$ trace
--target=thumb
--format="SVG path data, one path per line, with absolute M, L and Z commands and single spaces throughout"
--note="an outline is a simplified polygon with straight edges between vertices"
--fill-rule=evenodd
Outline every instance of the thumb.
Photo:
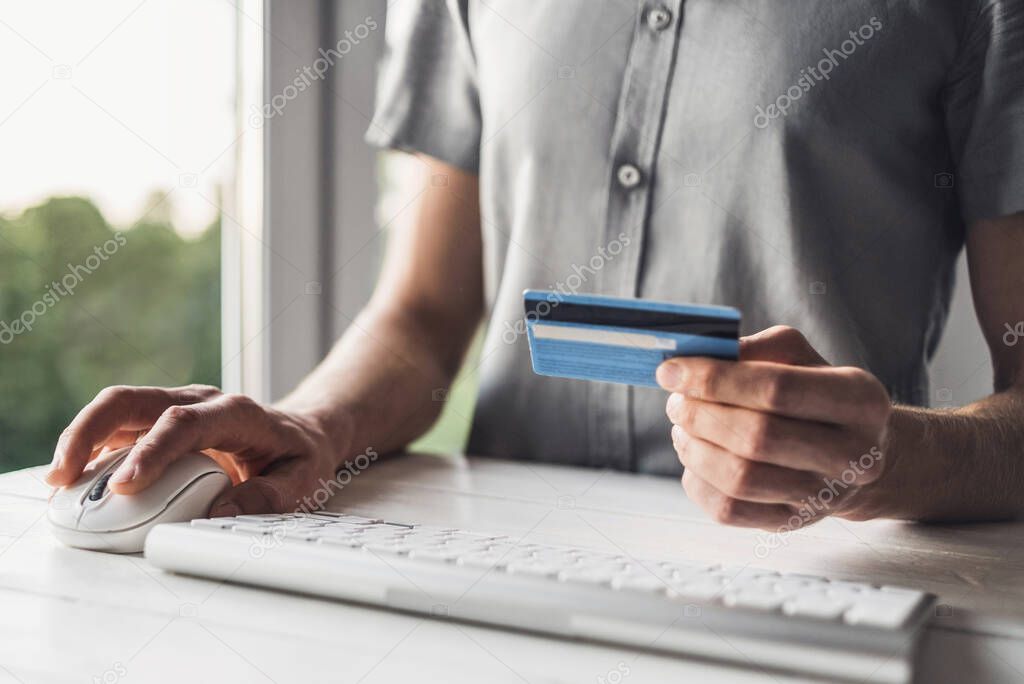
M 792 327 L 779 325 L 771 327 L 749 336 L 740 338 L 740 359 L 744 361 L 763 361 L 805 366 L 821 366 L 830 365 L 810 344 L 800 331 Z
M 274 513 L 284 513 L 296 510 L 301 483 L 305 481 L 306 465 L 299 459 L 294 458 L 275 462 L 263 473 L 228 489 L 215 500 L 211 506 L 209 516 L 214 517 L 228 517 L 243 514 Z

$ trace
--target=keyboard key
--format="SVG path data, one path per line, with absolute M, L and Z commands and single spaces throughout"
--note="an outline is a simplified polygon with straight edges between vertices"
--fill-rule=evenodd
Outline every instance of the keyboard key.
M 826 594 L 831 598 L 839 600 L 845 600 L 852 603 L 874 592 L 870 587 L 856 586 L 844 583 L 828 583 L 826 590 Z
M 805 593 L 784 603 L 783 610 L 785 614 L 798 617 L 805 617 L 814 619 L 829 620 L 838 619 L 850 605 L 849 601 L 832 598 L 823 593 Z
M 702 563 L 685 563 L 673 562 L 671 563 L 661 563 L 657 564 L 664 576 L 677 581 L 684 581 L 699 576 L 706 575 L 718 567 Z
M 911 615 L 925 596 L 920 592 L 894 593 L 879 592 L 859 600 L 844 614 L 844 619 L 847 624 L 892 629 L 900 628 Z
M 789 579 L 783 578 L 773 583 L 773 587 L 776 592 L 785 597 L 798 595 L 811 589 L 816 585 L 803 579 Z
M 708 602 L 712 601 L 721 596 L 723 588 L 721 583 L 716 581 L 703 580 L 692 583 L 678 583 L 670 584 L 670 595 L 682 600 Z
M 190 522 L 190 526 L 195 527 L 209 529 L 228 529 L 234 525 L 234 517 L 220 517 L 219 518 L 205 519 L 195 519 Z
M 591 553 L 585 552 L 578 555 L 581 564 L 589 566 L 625 564 L 630 560 L 621 554 L 597 553 Z
M 541 561 L 561 565 L 577 565 L 580 558 L 578 555 L 562 550 L 541 550 L 533 552 L 533 556 Z
M 320 538 L 321 533 L 315 530 L 301 527 L 295 528 L 285 528 L 280 532 L 274 531 L 273 535 L 279 535 L 283 538 L 294 540 L 307 541 L 315 541 Z
M 729 593 L 723 596 L 723 602 L 725 605 L 764 611 L 771 611 L 775 610 L 781 606 L 784 600 L 782 596 L 772 591 L 743 590 L 733 593 Z
M 786 573 L 781 576 L 785 579 L 803 580 L 810 583 L 823 584 L 830 582 L 827 578 L 819 576 L 799 573 Z
M 258 535 L 269 535 L 273 530 L 273 526 L 262 524 L 241 523 L 234 525 L 233 530 L 234 532 Z
M 360 548 L 364 545 L 361 541 L 355 538 L 333 537 L 319 537 L 316 541 L 319 543 L 330 546 L 338 546 L 352 548 Z
M 652 574 L 632 574 L 626 574 L 618 575 L 613 578 L 612 585 L 614 589 L 625 591 L 633 591 L 656 594 L 662 594 L 666 593 L 669 587 L 664 579 Z
M 563 569 L 557 575 L 558 579 L 565 582 L 598 585 L 611 585 L 612 580 L 620 573 L 604 568 L 581 568 L 577 569 Z
M 287 519 L 285 516 L 277 514 L 246 514 L 235 516 L 235 519 L 240 521 L 255 522 L 274 522 L 283 521 Z
M 828 587 L 832 589 L 841 589 L 848 590 L 859 593 L 876 591 L 873 586 L 862 582 L 857 582 L 838 580 L 833 580 L 828 583 Z
M 363 534 L 355 533 L 350 529 L 342 528 L 338 528 L 331 526 L 323 526 L 325 527 L 311 528 L 305 527 L 297 528 L 305 531 L 314 532 L 320 536 L 324 537 L 341 538 L 363 538 Z
M 367 544 L 364 548 L 371 552 L 383 554 L 396 555 L 408 555 L 412 548 L 406 545 L 398 544 Z
M 487 569 L 502 570 L 507 562 L 501 554 L 494 554 L 483 553 L 479 554 L 468 554 L 457 557 L 457 564 L 468 567 L 487 570 Z
M 442 545 L 439 547 L 415 547 L 410 549 L 409 554 L 410 558 L 442 562 L 453 562 L 459 557 L 460 553 L 456 550 L 445 549 Z
M 418 546 L 409 544 L 400 536 L 392 535 L 349 535 L 354 539 L 358 539 L 362 541 L 365 546 L 386 546 L 403 545 L 409 548 L 419 548 Z
M 893 594 L 905 596 L 911 596 L 915 598 L 919 598 L 923 595 L 921 591 L 903 587 L 897 587 L 889 585 L 885 585 L 880 588 L 881 592 L 888 594 Z
M 780 579 L 779 573 L 748 566 L 727 566 L 709 573 L 721 578 L 729 584 L 735 585 L 740 584 L 747 584 L 762 580 L 774 582 Z
M 308 524 L 314 524 L 325 527 L 336 529 L 345 529 L 362 531 L 368 529 L 372 529 L 372 526 L 366 525 L 361 523 L 345 520 L 332 520 L 308 519 Z
M 556 577 L 562 568 L 554 564 L 538 562 L 514 562 L 507 565 L 507 570 L 509 573 L 544 577 Z

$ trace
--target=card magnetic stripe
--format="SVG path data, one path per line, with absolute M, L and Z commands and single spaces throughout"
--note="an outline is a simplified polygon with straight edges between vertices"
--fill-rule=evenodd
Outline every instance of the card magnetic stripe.
M 674 349 L 654 349 L 625 344 L 612 344 L 540 337 L 536 333 L 537 322 L 528 322 L 527 331 L 534 371 L 541 375 L 657 387 L 655 374 L 657 368 L 664 360 L 677 356 L 704 356 L 733 360 L 738 357 L 738 340 L 699 335 L 658 333 L 657 338 L 674 341 Z M 609 331 L 607 327 L 557 323 L 545 321 L 543 325 L 557 325 L 580 330 Z M 651 333 L 628 328 L 614 328 L 615 331 Z

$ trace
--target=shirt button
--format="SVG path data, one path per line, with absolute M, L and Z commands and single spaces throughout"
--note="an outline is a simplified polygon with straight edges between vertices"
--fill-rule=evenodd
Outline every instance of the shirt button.
M 640 170 L 632 164 L 626 163 L 618 167 L 617 172 L 617 180 L 622 188 L 631 189 L 639 185 L 641 178 Z
M 672 20 L 671 12 L 662 6 L 658 6 L 649 10 L 647 17 L 647 21 L 649 28 L 655 31 L 659 31 L 663 30 L 669 26 Z

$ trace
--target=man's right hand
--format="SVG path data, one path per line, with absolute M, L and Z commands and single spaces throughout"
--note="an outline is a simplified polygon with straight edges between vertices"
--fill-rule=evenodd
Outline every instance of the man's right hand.
M 155 482 L 171 462 L 189 452 L 204 451 L 223 467 L 236 485 L 214 501 L 210 516 L 228 516 L 243 513 L 285 512 L 296 508 L 297 502 L 334 477 L 342 445 L 331 444 L 322 426 L 309 416 L 263 405 L 243 395 L 227 394 L 212 386 L 194 385 L 177 388 L 118 386 L 105 388 L 76 417 L 63 432 L 56 447 L 52 467 L 45 480 L 53 486 L 65 486 L 77 480 L 89 462 L 105 451 L 135 444 L 109 482 L 111 489 L 118 494 L 134 494 Z

